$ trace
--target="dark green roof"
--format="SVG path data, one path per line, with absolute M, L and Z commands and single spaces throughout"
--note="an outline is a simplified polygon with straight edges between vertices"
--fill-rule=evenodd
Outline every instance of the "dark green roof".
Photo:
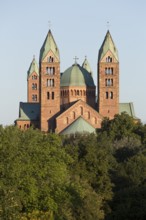
M 31 63 L 28 71 L 27 74 L 28 78 L 34 71 L 39 77 L 39 71 L 37 63 L 34 57 Z
M 33 121 L 35 120 L 39 120 L 40 114 L 40 104 L 38 103 L 28 103 L 20 102 L 19 111 L 19 119 L 16 120 L 29 120 Z
M 62 74 L 61 79 L 61 86 L 86 86 L 93 87 L 95 86 L 94 83 L 93 79 L 89 72 L 78 64 L 75 63 L 75 64 L 70 67 Z
M 44 42 L 42 47 L 40 51 L 40 62 L 44 60 L 45 56 L 47 55 L 50 50 L 51 50 L 58 60 L 60 60 L 59 50 L 55 41 L 51 32 L 51 30 L 49 30 L 49 31 Z
M 65 134 L 63 135 L 67 134 L 82 133 L 91 133 L 95 132 L 95 128 L 86 121 L 81 117 L 80 117 L 76 119 L 73 123 L 63 130 L 60 134 Z
M 108 30 L 107 33 L 101 47 L 99 51 L 98 60 L 98 61 L 102 60 L 102 59 L 109 50 L 110 50 L 118 62 L 119 58 L 118 57 L 118 51 L 114 43 L 110 33 Z
M 136 119 L 138 119 L 135 115 L 134 106 L 132 102 L 128 103 L 119 103 L 119 114 L 122 114 L 120 113 L 125 112 L 130 116 Z
M 92 75 L 92 71 L 89 63 L 86 57 L 82 65 L 82 67 L 85 69 Z

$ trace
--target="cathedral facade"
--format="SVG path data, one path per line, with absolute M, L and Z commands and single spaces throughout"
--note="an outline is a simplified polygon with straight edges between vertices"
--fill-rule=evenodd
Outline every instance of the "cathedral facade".
M 19 109 L 19 117 L 15 122 L 20 129 L 25 130 L 32 126 L 46 132 L 53 132 L 61 134 L 69 134 L 79 132 L 95 132 L 96 127 L 100 129 L 103 118 L 106 117 L 113 119 L 115 114 L 119 114 L 124 111 L 128 113 L 130 116 L 135 117 L 133 105 L 132 103 L 119 103 L 119 64 L 118 51 L 108 30 L 103 42 L 99 50 L 97 64 L 97 98 L 96 95 L 96 87 L 92 76 L 92 72 L 87 58 L 86 57 L 82 65 L 78 64 L 76 58 L 74 64 L 62 73 L 60 71 L 60 56 L 58 47 L 50 29 L 40 51 L 39 63 L 33 58 L 27 74 L 27 102 L 20 102 Z

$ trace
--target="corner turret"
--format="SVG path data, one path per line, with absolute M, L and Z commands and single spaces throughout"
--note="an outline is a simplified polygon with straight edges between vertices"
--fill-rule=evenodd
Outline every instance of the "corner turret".
M 82 65 L 83 68 L 87 70 L 90 74 L 92 77 L 92 71 L 89 63 L 87 59 L 87 57 L 85 57 L 85 59 Z

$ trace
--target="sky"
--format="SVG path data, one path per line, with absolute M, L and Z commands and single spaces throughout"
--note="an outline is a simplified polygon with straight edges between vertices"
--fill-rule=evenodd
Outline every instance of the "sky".
M 4 125 L 9 125 L 14 124 L 15 119 L 17 119 L 19 114 L 19 101 L 27 102 L 27 72 L 34 55 L 38 62 L 40 49 L 44 41 L 50 27 L 60 52 L 61 66 L 61 73 L 74 63 L 74 57 L 78 56 L 78 64 L 82 64 L 86 55 L 90 64 L 93 74 L 94 81 L 97 86 L 97 62 L 98 52 L 108 29 L 109 29 L 119 53 L 120 71 L 120 102 L 133 102 L 136 116 L 141 119 L 143 123 L 146 123 L 146 70 L 145 66 L 146 62 L 146 0 L 103 0 L 105 1 L 97 0 L 43 0 L 0 0 L 0 90 L 0 124 Z

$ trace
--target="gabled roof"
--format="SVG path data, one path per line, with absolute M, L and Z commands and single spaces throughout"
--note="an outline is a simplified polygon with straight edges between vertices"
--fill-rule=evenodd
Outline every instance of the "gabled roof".
M 38 103 L 28 103 L 20 102 L 19 111 L 19 118 L 16 120 L 27 120 L 34 121 L 39 120 L 40 114 L 40 104 Z
M 52 53 L 53 51 L 54 57 L 55 55 L 57 59 L 60 60 L 59 50 L 55 41 L 51 32 L 51 30 L 49 30 L 45 40 L 42 47 L 40 51 L 40 62 L 44 60 L 45 57 L 51 49 Z
M 82 67 L 85 69 L 92 75 L 92 71 L 89 63 L 86 57 L 82 65 Z
M 39 77 L 39 71 L 37 63 L 35 59 L 34 57 L 27 72 L 27 77 L 29 77 L 34 71 Z
M 127 114 L 135 119 L 139 119 L 135 116 L 134 106 L 132 102 L 128 103 L 119 103 L 119 114 L 123 113 L 121 112 L 126 112 Z
M 91 133 L 95 132 L 95 128 L 91 125 L 84 119 L 81 117 L 78 118 L 71 124 L 63 130 L 60 134 L 64 134 L 62 135 L 68 134 L 83 133 Z
M 118 55 L 118 51 L 114 43 L 110 33 L 109 30 L 108 30 L 104 40 L 101 47 L 99 51 L 98 60 L 98 61 L 102 60 L 102 59 L 109 50 L 110 50 L 118 62 L 119 60 Z
M 88 86 L 95 87 L 95 85 L 92 77 L 88 71 L 79 65 L 79 64 L 76 63 L 74 64 L 66 70 L 65 71 L 62 75 L 61 77 L 61 81 L 60 82 L 61 86 Z

